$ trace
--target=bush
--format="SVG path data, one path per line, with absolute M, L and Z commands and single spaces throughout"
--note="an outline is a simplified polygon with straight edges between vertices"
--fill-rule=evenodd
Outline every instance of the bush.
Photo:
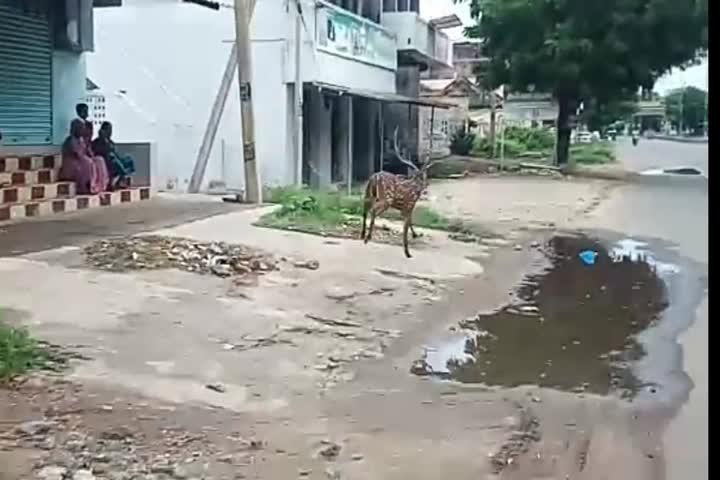
M 541 158 L 550 154 L 554 147 L 555 141 L 552 132 L 546 129 L 517 127 L 512 126 L 506 128 L 504 136 L 504 148 L 506 157 L 524 157 Z M 488 137 L 476 139 L 472 149 L 473 154 L 477 156 L 488 157 L 492 156 L 493 145 Z M 498 136 L 495 155 L 500 155 L 500 139 Z
M 461 128 L 451 135 L 450 150 L 452 154 L 465 156 L 469 155 L 472 150 L 475 139 L 475 134 L 468 132 L 463 128 Z
M 514 141 L 521 145 L 524 151 L 540 151 L 549 150 L 553 148 L 555 144 L 555 138 L 550 130 L 542 128 L 528 128 L 511 126 L 506 128 L 505 133 L 505 139 Z
M 607 142 L 602 142 L 598 143 L 575 145 L 570 148 L 570 154 L 576 164 L 587 165 L 595 165 L 611 163 L 616 160 L 615 152 L 613 146 Z
M 35 340 L 30 337 L 26 330 L 8 326 L 0 320 L 0 381 L 8 380 L 17 375 L 22 374 L 29 370 L 43 367 L 47 364 L 48 358 L 47 354 L 43 352 Z

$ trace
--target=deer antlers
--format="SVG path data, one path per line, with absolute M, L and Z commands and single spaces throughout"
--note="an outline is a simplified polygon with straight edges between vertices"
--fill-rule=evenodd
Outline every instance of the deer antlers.
M 429 161 L 421 166 L 421 170 L 413 163 L 404 157 L 400 151 L 398 144 L 398 137 L 399 127 L 396 127 L 394 131 L 393 140 L 393 146 L 394 152 L 398 159 L 404 164 L 408 166 L 417 172 L 422 171 L 426 171 L 433 165 L 437 163 L 437 161 Z

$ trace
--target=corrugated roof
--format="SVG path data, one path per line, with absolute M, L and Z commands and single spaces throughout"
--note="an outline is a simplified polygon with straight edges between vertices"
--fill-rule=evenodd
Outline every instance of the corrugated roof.
M 377 100 L 392 103 L 399 103 L 436 108 L 447 109 L 456 107 L 457 105 L 451 103 L 439 101 L 428 98 L 414 97 L 406 96 L 388 92 L 379 92 L 357 89 L 351 89 L 323 83 L 321 82 L 313 82 L 313 85 L 319 88 L 323 88 L 335 91 L 339 93 Z

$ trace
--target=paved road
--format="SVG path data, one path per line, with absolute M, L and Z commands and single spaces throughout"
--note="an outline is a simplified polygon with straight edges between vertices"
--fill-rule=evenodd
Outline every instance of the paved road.
M 681 166 L 697 168 L 708 175 L 708 144 L 696 144 L 659 140 L 641 139 L 638 145 L 634 148 L 628 139 L 620 139 L 618 143 L 620 158 L 626 169 L 637 172 L 654 169 L 662 169 Z
M 27 221 L 0 225 L 0 256 L 13 256 L 71 245 L 83 245 L 99 238 L 134 234 L 164 228 L 246 208 L 253 208 L 248 205 L 240 205 L 225 203 L 218 197 L 211 197 L 203 195 L 187 196 L 168 194 L 157 194 L 151 200 L 144 202 L 124 204 L 110 209 L 100 208 L 41 218 L 36 221 Z
M 679 255 L 697 263 L 701 275 L 707 274 L 708 252 L 708 180 L 701 177 L 680 177 L 661 182 L 655 181 L 632 184 L 620 188 L 598 213 L 597 225 L 626 234 L 657 239 L 656 246 L 668 242 Z M 707 290 L 702 301 L 695 313 L 694 324 L 680 336 L 684 357 L 684 369 L 695 383 L 689 400 L 671 423 L 665 437 L 668 463 L 667 480 L 708 479 L 708 329 Z M 638 147 L 621 146 L 621 161 L 632 168 L 638 169 L 674 166 L 679 164 L 695 166 L 707 172 L 708 146 L 658 141 L 642 141 Z

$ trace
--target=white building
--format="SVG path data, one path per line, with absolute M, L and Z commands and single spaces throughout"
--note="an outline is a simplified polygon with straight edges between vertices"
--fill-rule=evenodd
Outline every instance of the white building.
M 299 43 L 295 38 L 296 0 L 258 0 L 251 25 L 256 150 L 264 185 L 288 185 L 301 180 L 316 185 L 347 181 L 347 171 L 352 171 L 354 179 L 362 179 L 381 166 L 394 126 L 402 128 L 402 138 L 408 146 L 417 145 L 417 123 L 408 122 L 408 112 L 417 118 L 417 105 L 434 103 L 417 98 L 420 70 L 450 63 L 450 44 L 447 36 L 419 16 L 418 0 L 336 0 L 332 2 L 300 0 L 302 17 Z M 153 141 L 156 145 L 154 184 L 160 188 L 185 190 L 188 184 L 234 39 L 234 17 L 232 9 L 213 10 L 175 0 L 125 0 L 122 7 L 96 9 L 96 52 L 88 57 L 88 76 L 103 90 L 117 142 Z M 238 84 L 235 77 L 211 153 L 204 184 L 225 182 L 230 189 L 244 189 Z M 302 140 L 296 139 L 295 90 L 295 44 L 300 44 L 300 76 L 303 83 Z M 302 144 L 301 167 L 295 154 L 297 144 Z

